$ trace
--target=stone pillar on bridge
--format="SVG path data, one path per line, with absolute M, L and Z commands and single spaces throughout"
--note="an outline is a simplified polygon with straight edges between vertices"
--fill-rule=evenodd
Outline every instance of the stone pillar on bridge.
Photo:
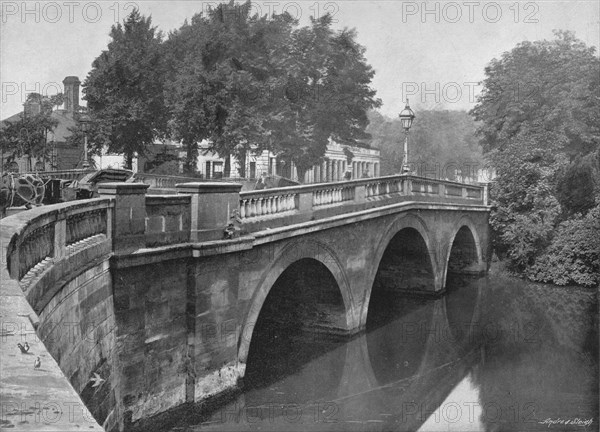
M 196 242 L 222 240 L 224 236 L 224 230 L 227 226 L 234 211 L 239 209 L 239 205 L 240 199 L 239 195 L 242 185 L 238 183 L 196 182 L 175 185 L 179 194 L 191 194 L 191 225 L 190 242 Z
M 114 218 L 112 225 L 112 229 L 113 247 L 116 254 L 126 254 L 146 246 L 145 228 L 146 208 L 145 202 L 146 198 L 146 192 L 149 185 L 141 183 L 100 183 L 98 186 L 98 191 L 101 196 L 113 197 L 115 199 Z

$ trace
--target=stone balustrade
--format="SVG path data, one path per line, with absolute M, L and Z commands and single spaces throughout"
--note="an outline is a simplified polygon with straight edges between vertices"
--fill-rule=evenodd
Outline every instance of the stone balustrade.
M 404 178 L 393 177 L 395 178 L 390 178 L 374 179 L 365 184 L 365 197 L 367 198 L 380 196 L 385 195 L 397 194 L 401 194 L 403 190 L 403 186 Z
M 253 192 L 245 195 L 240 201 L 240 215 L 242 219 L 249 218 L 280 214 L 296 210 L 298 207 L 298 195 L 294 193 L 274 193 L 270 192 L 260 193 Z
M 355 186 L 336 185 L 337 186 L 316 190 L 312 192 L 313 198 L 313 208 L 328 205 L 340 203 L 347 201 L 353 201 L 355 197 Z
M 65 257 L 67 247 L 101 234 L 109 235 L 111 218 L 110 207 L 110 201 L 105 199 L 93 199 L 65 204 L 41 207 L 31 211 L 21 217 L 15 216 L 15 220 L 23 219 L 23 225 L 18 236 L 13 237 L 7 248 L 7 264 L 11 277 L 21 281 L 35 266 Z
M 337 206 L 342 206 L 344 212 L 359 210 L 344 206 L 370 206 L 374 203 L 382 206 L 387 199 L 390 204 L 398 200 L 422 200 L 426 198 L 436 201 L 453 202 L 462 204 L 469 203 L 483 205 L 487 205 L 487 196 L 484 186 L 469 185 L 448 181 L 431 179 L 407 175 L 400 175 L 375 178 L 355 180 L 331 183 L 313 184 L 240 193 L 240 215 L 243 221 L 253 222 L 262 217 L 273 219 L 276 215 L 287 216 L 294 213 L 303 213 L 323 210 Z

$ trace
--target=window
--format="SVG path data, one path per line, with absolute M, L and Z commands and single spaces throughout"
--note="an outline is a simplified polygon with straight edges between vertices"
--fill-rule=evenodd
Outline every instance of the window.
M 223 178 L 223 162 L 218 161 L 214 161 L 216 162 L 213 162 L 213 178 L 218 179 Z

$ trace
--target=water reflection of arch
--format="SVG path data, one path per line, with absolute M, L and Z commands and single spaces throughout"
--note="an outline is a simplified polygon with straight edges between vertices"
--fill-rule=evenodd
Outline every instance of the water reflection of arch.
M 443 299 L 443 305 L 448 327 L 452 333 L 457 345 L 458 349 L 463 352 L 476 342 L 480 323 L 482 306 L 486 292 L 485 285 L 485 279 L 461 278 L 456 278 L 460 286 L 448 286 L 448 293 Z
M 458 383 L 466 376 L 476 360 L 476 356 L 461 347 L 464 343 L 456 339 L 448 321 L 446 304 L 443 299 L 432 300 L 420 316 L 427 319 L 427 326 L 420 334 L 421 338 L 415 338 L 410 345 L 414 347 L 421 342 L 423 349 L 417 350 L 419 358 L 418 366 L 408 374 L 377 370 L 385 366 L 385 362 L 376 360 L 373 354 L 377 349 L 373 344 L 377 338 L 369 340 L 369 334 L 363 334 L 348 344 L 346 363 L 338 398 L 340 404 L 344 403 L 344 414 L 350 415 L 356 414 L 356 420 L 360 420 L 360 416 L 365 416 L 365 411 L 372 411 L 371 417 L 378 415 L 377 411 L 382 407 L 387 407 L 390 414 L 398 413 L 407 404 L 426 404 L 428 412 L 432 412 L 443 402 Z M 416 430 L 421 425 L 417 423 L 403 424 L 402 430 Z M 374 331 L 386 332 L 383 327 Z M 397 420 L 391 416 L 389 421 Z M 402 327 L 402 321 L 397 325 Z M 391 428 L 397 429 L 397 424 Z M 381 341 L 386 341 L 384 336 Z
M 238 345 L 238 360 L 242 363 L 246 362 L 254 328 L 264 303 L 271 290 L 279 278 L 292 264 L 303 259 L 312 259 L 325 266 L 335 280 L 343 300 L 345 311 L 345 331 L 357 327 L 354 311 L 354 303 L 350 286 L 343 267 L 332 250 L 324 244 L 314 241 L 301 241 L 288 244 L 279 254 L 279 258 L 272 263 L 266 271 L 264 271 L 258 284 L 258 288 L 252 296 Z
M 439 274 L 436 255 L 436 249 L 429 235 L 429 230 L 424 220 L 415 215 L 409 214 L 401 214 L 387 226 L 378 242 L 373 259 L 374 264 L 367 279 L 368 283 L 368 288 L 365 292 L 360 315 L 360 324 L 362 328 L 366 325 L 369 305 L 373 287 L 378 270 L 383 257 L 388 247 L 395 236 L 405 229 L 411 228 L 417 231 L 420 235 L 426 247 L 433 274 L 435 280 L 432 289 L 437 289 L 441 282 L 437 279 Z

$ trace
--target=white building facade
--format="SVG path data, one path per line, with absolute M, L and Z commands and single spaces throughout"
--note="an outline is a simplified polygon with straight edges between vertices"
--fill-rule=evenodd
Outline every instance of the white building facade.
M 299 179 L 296 167 L 277 158 L 275 154 L 266 150 L 259 153 L 249 154 L 246 159 L 245 178 L 251 180 L 260 178 L 263 174 L 280 176 L 302 183 L 318 183 L 344 180 L 346 171 L 350 171 L 352 179 L 368 177 L 376 177 L 380 175 L 380 154 L 379 150 L 339 144 L 331 140 L 321 163 L 312 167 L 306 171 L 303 179 Z M 197 172 L 203 179 L 218 179 L 225 178 L 225 159 L 216 153 L 212 152 L 207 141 L 203 141 L 199 146 L 199 152 L 197 164 Z M 104 154 L 94 157 L 96 169 L 113 168 L 121 168 L 124 164 L 124 157 L 120 155 Z M 229 178 L 234 179 L 240 178 L 239 162 L 232 155 Z M 182 160 L 186 154 L 181 144 L 169 143 L 168 148 Z M 132 166 L 134 172 L 143 171 L 143 165 L 140 158 L 134 157 Z M 183 173 L 183 163 L 179 162 L 179 172 Z M 165 143 L 156 143 L 156 147 L 161 146 L 165 147 Z

